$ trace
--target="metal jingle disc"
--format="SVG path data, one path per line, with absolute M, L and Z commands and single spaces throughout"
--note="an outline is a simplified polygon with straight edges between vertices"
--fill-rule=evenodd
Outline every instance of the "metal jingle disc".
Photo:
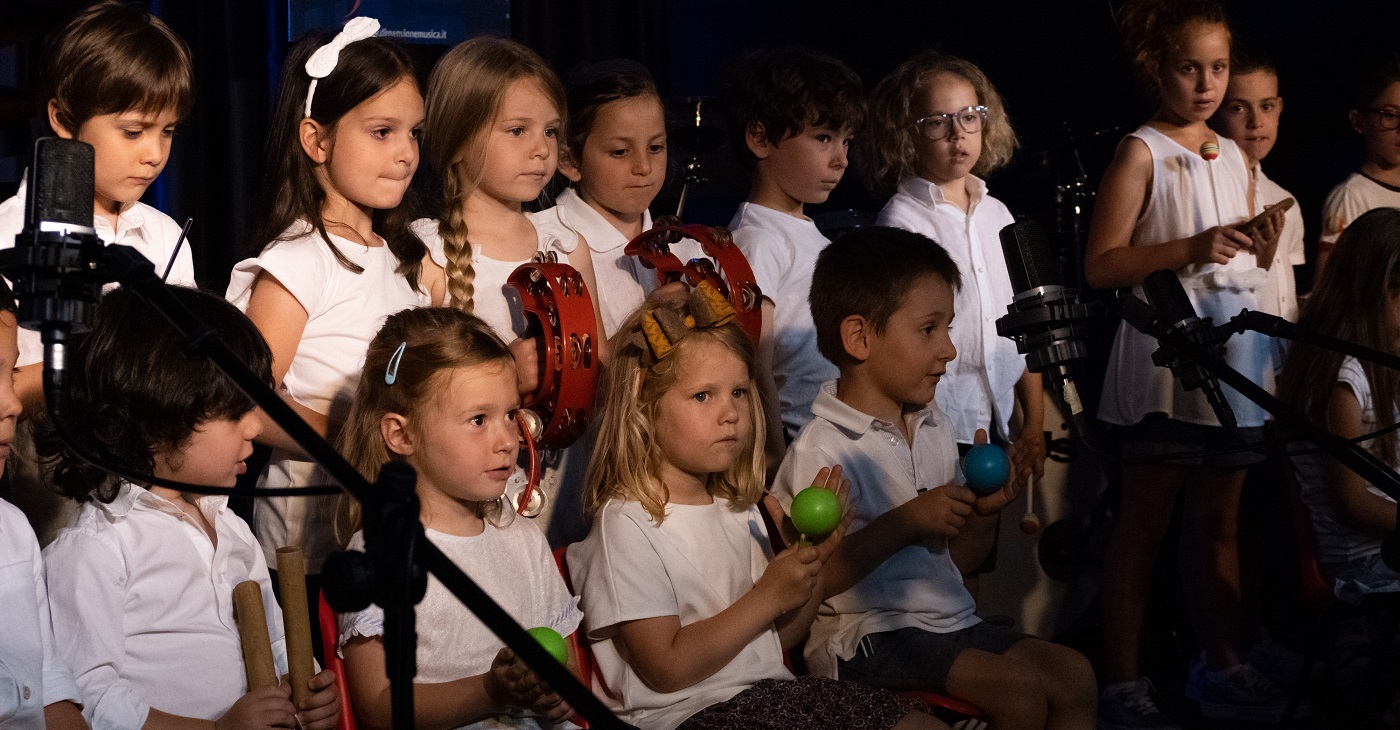
M 534 518 L 543 513 L 548 502 L 548 498 L 542 489 L 538 488 L 530 491 L 530 498 L 523 511 L 521 511 L 519 502 L 524 491 L 511 498 L 512 505 L 516 512 L 522 516 L 529 518 Z

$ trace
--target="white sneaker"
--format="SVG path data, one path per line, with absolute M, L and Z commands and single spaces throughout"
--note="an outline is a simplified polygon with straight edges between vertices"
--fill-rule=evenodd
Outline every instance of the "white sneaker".
M 1201 715 L 1208 718 L 1274 723 L 1281 722 L 1286 712 L 1288 701 L 1286 694 L 1275 684 L 1266 678 L 1249 664 L 1241 664 L 1233 668 L 1220 671 L 1203 671 L 1198 693 Z
M 1152 685 L 1146 677 L 1132 681 L 1108 685 L 1101 691 L 1098 718 L 1098 730 L 1182 730 L 1179 726 L 1164 715 L 1152 699 Z

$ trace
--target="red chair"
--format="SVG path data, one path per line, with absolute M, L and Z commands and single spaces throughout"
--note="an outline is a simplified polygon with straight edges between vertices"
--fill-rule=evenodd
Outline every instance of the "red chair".
M 567 638 L 578 666 L 581 681 L 591 692 L 597 686 L 607 689 L 587 641 L 581 638 L 583 631 L 581 627 Z M 553 550 L 554 559 L 566 586 L 571 593 L 576 595 L 567 565 L 566 546 L 562 546 Z M 583 730 L 587 730 L 589 724 L 581 715 L 575 714 L 570 720 Z
M 318 611 L 323 650 L 322 664 L 324 668 L 331 670 L 336 674 L 336 686 L 341 698 L 341 713 L 335 730 L 356 730 L 353 711 L 351 705 L 344 663 L 337 650 L 339 641 L 337 616 L 326 600 L 323 591 L 319 594 Z

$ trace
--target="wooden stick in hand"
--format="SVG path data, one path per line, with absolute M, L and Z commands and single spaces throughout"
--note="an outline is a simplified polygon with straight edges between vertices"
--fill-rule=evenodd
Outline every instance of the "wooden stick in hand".
M 233 592 L 235 616 L 239 631 L 249 691 L 277 685 L 278 679 L 275 667 L 260 585 L 253 579 L 237 584 Z
M 312 693 L 308 684 L 315 673 L 305 576 L 307 566 L 300 547 L 290 546 L 278 549 L 276 554 L 288 658 L 288 663 L 293 701 L 299 708 Z

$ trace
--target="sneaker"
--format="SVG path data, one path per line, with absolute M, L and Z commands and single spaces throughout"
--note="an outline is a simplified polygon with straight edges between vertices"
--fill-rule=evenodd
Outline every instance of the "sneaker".
M 1198 693 L 1201 715 L 1208 718 L 1274 723 L 1281 722 L 1286 712 L 1288 701 L 1286 694 L 1275 684 L 1266 678 L 1249 664 L 1241 664 L 1233 668 L 1220 671 L 1204 670 Z
M 1114 684 L 1105 687 L 1100 696 L 1098 723 L 1099 730 L 1181 730 L 1180 726 L 1173 722 L 1160 711 L 1152 698 L 1152 685 L 1145 677 L 1133 681 Z
M 1304 657 L 1301 653 L 1277 643 L 1266 637 L 1254 646 L 1245 657 L 1245 661 L 1270 680 L 1281 687 L 1288 688 L 1297 686 L 1301 681 L 1304 662 Z

